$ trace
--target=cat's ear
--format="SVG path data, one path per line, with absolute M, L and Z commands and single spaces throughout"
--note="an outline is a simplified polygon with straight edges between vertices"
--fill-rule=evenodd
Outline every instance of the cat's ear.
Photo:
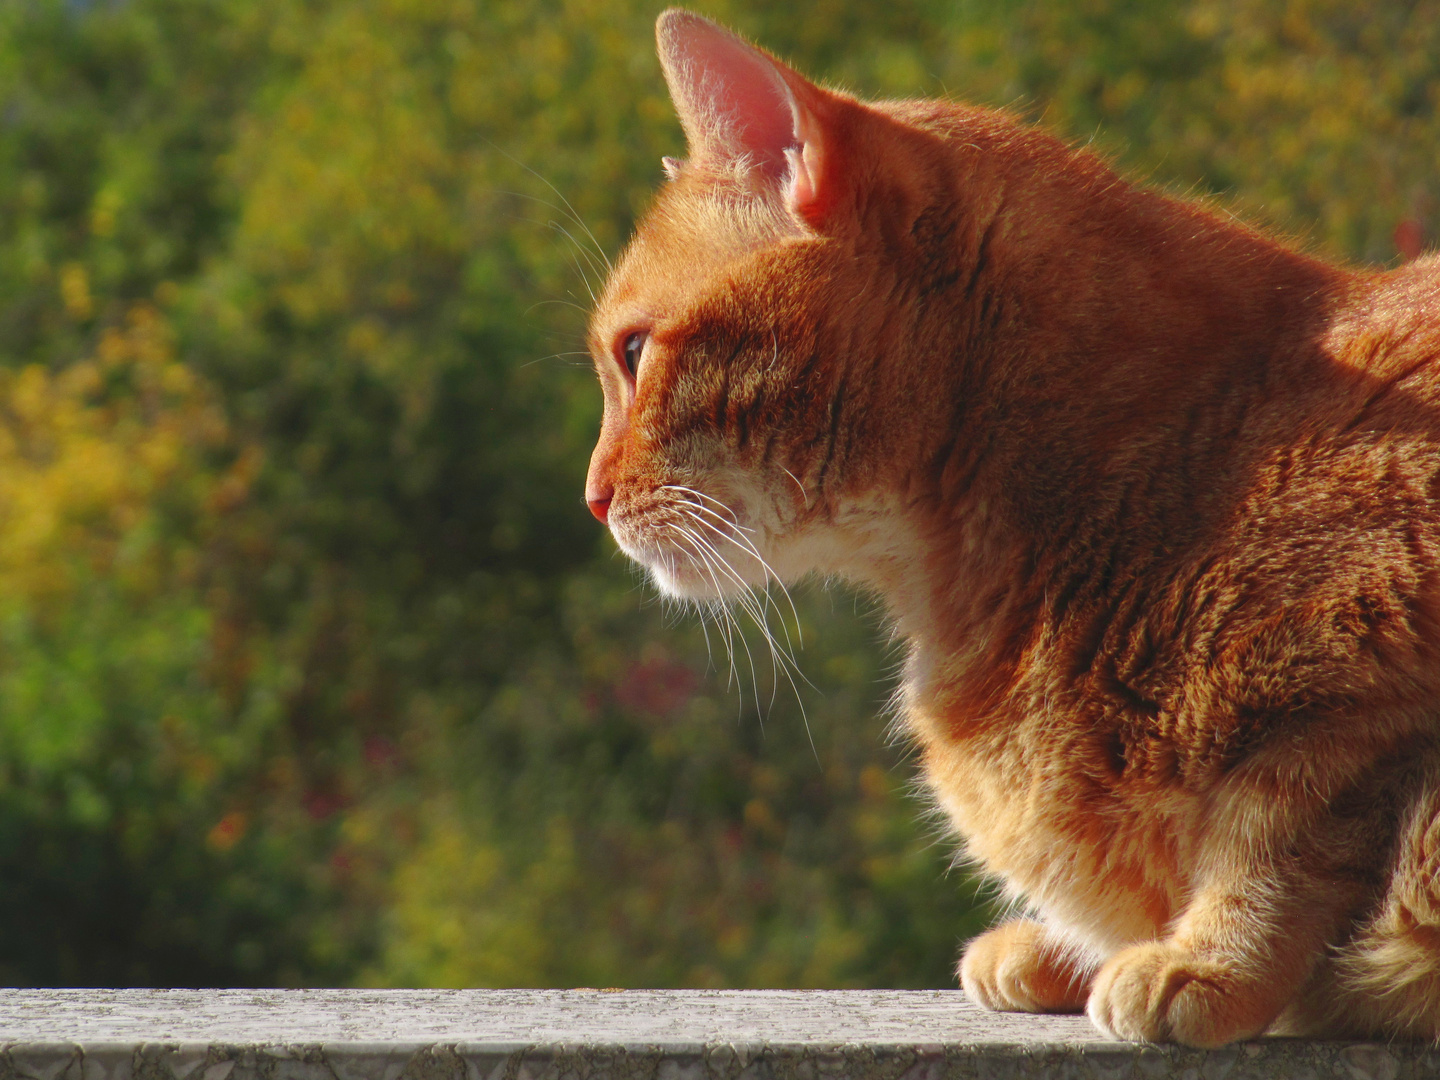
M 726 170 L 742 162 L 782 189 L 790 209 L 812 224 L 819 225 L 836 199 L 838 186 L 829 121 L 840 104 L 836 96 L 818 88 L 769 55 L 707 19 L 684 10 L 669 9 L 658 18 L 657 33 L 660 61 L 689 145 L 691 162 L 701 168 Z

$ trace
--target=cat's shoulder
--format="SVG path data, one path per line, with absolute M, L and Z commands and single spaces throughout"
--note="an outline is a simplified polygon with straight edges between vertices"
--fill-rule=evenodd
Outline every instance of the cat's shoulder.
M 1361 275 L 1358 290 L 1346 316 L 1339 321 L 1337 328 L 1349 350 L 1383 342 L 1406 353 L 1414 361 L 1440 364 L 1440 252 L 1408 262 L 1392 270 Z
M 1435 330 L 1440 333 L 1440 251 L 1416 259 L 1386 273 L 1377 276 L 1375 290 L 1375 302 L 1380 309 L 1392 308 L 1429 320 Z

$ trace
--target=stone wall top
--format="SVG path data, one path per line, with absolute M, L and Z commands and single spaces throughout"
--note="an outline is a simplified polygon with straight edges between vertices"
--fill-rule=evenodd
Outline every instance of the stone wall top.
M 1378 1044 L 1266 1039 L 1211 1052 L 1110 1042 L 1080 1017 L 986 1013 L 955 991 L 710 991 L 0 990 L 0 1080 L 966 1080 L 983 1077 L 1228 1080 L 1270 1077 L 1359 1080 L 1408 1080 L 1440 1076 L 1440 1050 L 1425 1044 Z

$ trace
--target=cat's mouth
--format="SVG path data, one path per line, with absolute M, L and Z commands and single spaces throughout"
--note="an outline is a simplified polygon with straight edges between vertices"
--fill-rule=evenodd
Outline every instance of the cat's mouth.
M 764 584 L 771 573 L 757 543 L 755 530 L 746 526 L 738 513 L 722 500 L 681 485 L 663 485 L 649 498 L 628 499 L 611 509 L 609 524 L 619 546 L 630 557 L 648 569 L 661 592 L 677 599 L 701 602 L 730 600 Z

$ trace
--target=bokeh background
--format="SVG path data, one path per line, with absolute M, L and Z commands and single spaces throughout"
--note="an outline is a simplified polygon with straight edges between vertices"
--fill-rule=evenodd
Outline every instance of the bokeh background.
M 585 511 L 579 492 L 600 406 L 581 340 L 588 294 L 659 180 L 659 157 L 683 152 L 652 48 L 653 0 L 8 0 L 0 5 L 0 983 L 13 985 L 948 986 L 958 945 L 988 914 L 912 787 L 913 765 L 883 715 L 897 657 L 871 604 L 837 587 L 798 590 L 799 690 L 777 675 L 755 634 L 732 668 L 716 628 L 658 604 Z M 1440 2 L 1387 0 L 705 0 L 696 7 L 757 38 L 813 75 L 868 96 L 949 95 L 1013 108 L 1108 154 L 1133 176 L 1223 204 L 1330 256 L 1385 266 L 1423 248 L 1440 205 Z

